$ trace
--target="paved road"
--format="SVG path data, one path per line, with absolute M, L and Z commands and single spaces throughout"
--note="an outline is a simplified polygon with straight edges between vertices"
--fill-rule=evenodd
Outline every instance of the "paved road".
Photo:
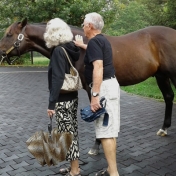
M 67 166 L 69 162 L 63 162 L 56 166 L 49 167 L 47 166 L 41 167 L 36 160 L 28 151 L 25 142 L 34 132 L 41 130 L 47 130 L 48 119 L 46 113 L 48 100 L 47 77 L 47 68 L 25 67 L 0 67 L 0 151 L 0 175 L 7 176 L 48 176 L 59 175 L 58 171 L 60 167 Z M 133 95 L 129 95 L 121 90 L 121 129 L 118 140 L 117 155 L 117 160 L 120 176 L 176 176 L 176 104 L 173 108 L 173 114 L 172 127 L 168 130 L 169 135 L 166 137 L 160 137 L 156 136 L 156 132 L 162 125 L 164 114 L 165 103 Z M 78 109 L 79 134 L 80 146 L 80 160 L 82 175 L 87 176 L 94 176 L 97 171 L 107 167 L 102 148 L 100 146 L 100 154 L 96 156 L 90 156 L 87 154 L 94 141 L 94 131 L 93 124 L 84 122 L 80 118 Z M 88 104 L 88 99 L 84 89 L 79 92 L 79 109 Z

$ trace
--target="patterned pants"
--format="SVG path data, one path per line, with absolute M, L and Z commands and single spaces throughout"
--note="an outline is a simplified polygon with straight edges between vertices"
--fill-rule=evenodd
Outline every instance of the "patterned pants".
M 68 132 L 74 135 L 74 138 L 70 147 L 67 153 L 66 160 L 69 161 L 75 160 L 79 158 L 79 151 L 78 134 L 78 127 L 77 116 L 78 98 L 75 99 L 70 101 L 60 102 L 56 103 L 55 112 L 56 110 L 56 123 L 58 127 L 58 132 L 60 133 L 64 132 Z

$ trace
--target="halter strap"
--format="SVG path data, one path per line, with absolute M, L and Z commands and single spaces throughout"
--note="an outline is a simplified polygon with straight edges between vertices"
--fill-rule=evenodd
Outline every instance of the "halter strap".
M 0 63 L 1 64 L 5 58 L 9 65 L 10 65 L 16 60 L 20 57 L 20 53 L 18 49 L 20 46 L 20 45 L 24 38 L 24 34 L 23 34 L 26 28 L 26 25 L 22 30 L 20 34 L 19 33 L 16 41 L 16 43 L 15 41 L 12 47 L 10 47 L 7 51 L 6 50 L 4 54 L 6 55 L 2 55 Z M 7 56 L 11 51 L 15 49 L 16 48 L 17 49 L 19 57 L 14 59 L 11 61 L 10 60 Z

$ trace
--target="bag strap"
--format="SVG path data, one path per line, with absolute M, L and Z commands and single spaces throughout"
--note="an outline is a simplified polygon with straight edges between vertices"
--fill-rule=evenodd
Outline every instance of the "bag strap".
M 50 122 L 48 123 L 48 127 L 49 137 L 51 137 L 52 125 L 52 117 L 50 117 Z
M 109 115 L 106 110 L 106 109 L 105 110 L 105 112 L 103 122 L 103 126 L 107 126 L 109 121 Z M 103 108 L 106 108 L 106 102 L 107 100 L 106 101 L 105 97 L 101 97 L 100 102 L 100 104 Z M 104 101 L 104 105 L 103 107 L 103 103 Z
M 71 66 L 74 67 L 72 64 L 72 62 L 71 62 L 69 57 L 65 49 L 66 48 L 61 47 L 63 50 Z
M 106 106 L 106 101 L 108 101 L 104 98 L 106 97 L 101 97 L 100 101 L 100 105 L 105 108 Z M 103 105 L 103 101 L 105 101 L 104 106 Z

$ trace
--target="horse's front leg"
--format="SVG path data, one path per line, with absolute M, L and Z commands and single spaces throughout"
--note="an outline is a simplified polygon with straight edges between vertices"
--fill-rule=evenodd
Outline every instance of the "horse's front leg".
M 95 139 L 95 143 L 94 144 L 89 151 L 88 154 L 93 155 L 97 155 L 99 152 L 99 147 L 101 143 L 100 139 Z
M 169 79 L 170 78 L 165 78 L 158 76 L 156 76 L 157 83 L 163 95 L 165 102 L 166 106 L 165 111 L 165 115 L 164 122 L 162 127 L 157 133 L 157 135 L 162 136 L 166 136 L 167 134 L 167 130 L 171 125 L 172 109 L 173 105 L 174 93 L 171 87 L 171 85 Z

